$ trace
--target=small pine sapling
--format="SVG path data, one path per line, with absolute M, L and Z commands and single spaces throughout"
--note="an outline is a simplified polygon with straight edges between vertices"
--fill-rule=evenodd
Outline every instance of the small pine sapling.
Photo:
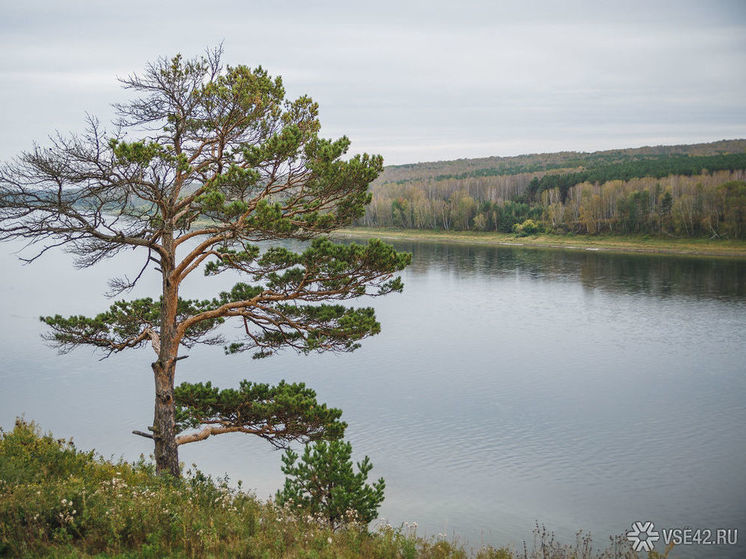
M 276 494 L 276 502 L 281 505 L 286 504 L 318 517 L 334 531 L 352 521 L 367 523 L 378 517 L 378 509 L 384 499 L 385 480 L 381 478 L 371 485 L 367 483 L 367 477 L 373 466 L 368 457 L 357 463 L 358 473 L 354 472 L 351 456 L 352 448 L 350 443 L 341 440 L 321 441 L 306 445 L 302 457 L 288 448 L 282 458 L 283 463 L 282 471 L 287 475 L 283 489 Z

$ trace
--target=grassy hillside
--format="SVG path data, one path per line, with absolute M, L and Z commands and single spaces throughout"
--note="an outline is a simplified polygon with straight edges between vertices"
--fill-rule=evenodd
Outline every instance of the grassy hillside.
M 187 558 L 303 558 L 310 559 L 355 558 L 410 559 L 421 558 L 534 559 L 550 557 L 554 559 L 638 559 L 623 539 L 616 539 L 605 552 L 593 552 L 590 538 L 581 534 L 574 545 L 560 545 L 548 531 L 537 528 L 531 550 L 514 551 L 487 547 L 468 552 L 463 547 L 438 539 L 424 539 L 416 535 L 416 524 L 406 524 L 399 528 L 382 525 L 372 531 L 367 525 L 353 524 L 336 531 L 302 511 L 276 506 L 230 486 L 226 480 L 215 480 L 195 470 L 178 479 L 155 476 L 153 464 L 141 459 L 138 463 L 113 462 L 76 449 L 72 442 L 41 434 L 35 425 L 18 420 L 13 431 L 0 434 L 0 557 Z

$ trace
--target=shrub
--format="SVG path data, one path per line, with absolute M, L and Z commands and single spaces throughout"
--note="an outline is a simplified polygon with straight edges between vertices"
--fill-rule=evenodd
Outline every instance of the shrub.
M 513 227 L 513 232 L 519 237 L 523 237 L 536 234 L 541 232 L 541 225 L 537 223 L 531 219 L 527 219 L 520 224 L 515 224 Z
M 358 473 L 354 473 L 351 457 L 352 448 L 350 443 L 338 440 L 329 442 L 321 441 L 307 446 L 299 463 L 298 454 L 289 449 L 282 458 L 283 464 L 282 470 L 287 476 L 282 490 L 277 493 L 276 498 L 278 504 L 290 504 L 311 514 L 320 516 L 333 530 L 352 521 L 367 524 L 378 516 L 377 510 L 384 499 L 385 481 L 381 478 L 372 485 L 366 483 L 368 474 L 373 466 L 367 456 L 357 464 Z

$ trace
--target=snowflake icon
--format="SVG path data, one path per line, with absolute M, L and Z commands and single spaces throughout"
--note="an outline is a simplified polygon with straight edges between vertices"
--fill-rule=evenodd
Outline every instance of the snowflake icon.
M 628 540 L 632 543 L 633 550 L 638 552 L 643 551 L 649 552 L 653 550 L 655 542 L 660 539 L 658 531 L 655 530 L 653 522 L 649 521 L 645 522 L 637 521 L 632 524 L 632 530 L 628 531 L 626 535 Z

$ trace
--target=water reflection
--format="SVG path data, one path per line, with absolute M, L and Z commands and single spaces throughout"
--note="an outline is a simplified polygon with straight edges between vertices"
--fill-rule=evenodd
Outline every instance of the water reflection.
M 395 242 L 397 249 L 413 253 L 414 257 L 409 274 L 426 274 L 435 269 L 451 273 L 456 277 L 487 276 L 508 276 L 519 274 L 523 277 L 546 280 L 579 281 L 585 288 L 602 289 L 614 292 L 658 296 L 691 296 L 699 298 L 746 298 L 746 259 L 734 260 L 714 258 L 700 258 L 660 255 L 613 254 L 600 251 L 533 249 L 502 246 L 495 247 L 432 243 Z

